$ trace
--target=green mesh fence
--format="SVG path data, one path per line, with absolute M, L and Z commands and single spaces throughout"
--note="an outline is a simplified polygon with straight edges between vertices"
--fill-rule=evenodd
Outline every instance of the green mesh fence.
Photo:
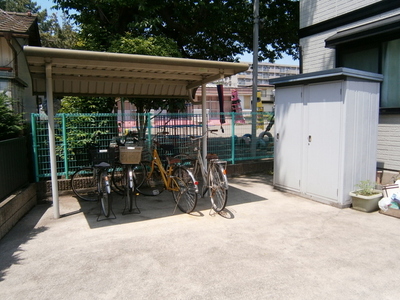
M 91 165 L 87 151 L 91 145 L 102 149 L 116 145 L 121 142 L 133 143 L 139 141 L 144 148 L 143 153 L 143 159 L 150 159 L 146 155 L 149 151 L 152 137 L 157 136 L 157 140 L 163 146 L 159 149 L 160 155 L 176 155 L 183 154 L 195 157 L 194 145 L 189 136 L 201 136 L 203 122 L 201 114 L 177 114 L 72 114 L 59 114 L 55 116 L 55 127 L 57 170 L 58 177 L 69 178 L 79 167 Z M 273 126 L 271 132 L 265 133 L 266 128 L 271 118 L 271 113 L 240 113 L 207 114 L 207 124 L 209 129 L 218 129 L 216 133 L 210 133 L 208 139 L 208 152 L 217 154 L 222 159 L 226 160 L 230 163 L 235 163 L 242 160 L 253 160 L 273 157 Z M 38 181 L 42 178 L 49 178 L 51 173 L 50 168 L 47 116 L 42 114 L 32 114 L 32 127 L 36 180 Z M 256 136 L 255 149 L 251 147 L 252 143 L 252 122 L 256 122 Z M 168 133 L 162 135 L 157 133 Z

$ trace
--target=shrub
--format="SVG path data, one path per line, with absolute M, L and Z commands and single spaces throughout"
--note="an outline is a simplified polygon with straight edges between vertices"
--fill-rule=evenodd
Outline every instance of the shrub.
M 18 137 L 22 135 L 23 129 L 23 120 L 21 114 L 17 114 L 11 109 L 13 101 L 4 92 L 0 94 L 0 141 Z

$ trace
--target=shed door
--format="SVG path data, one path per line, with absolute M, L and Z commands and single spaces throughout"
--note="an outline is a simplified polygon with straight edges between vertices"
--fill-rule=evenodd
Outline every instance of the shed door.
M 305 90 L 305 101 L 306 105 L 305 114 L 305 128 L 303 142 L 305 146 L 304 157 L 305 166 L 303 176 L 305 183 L 302 191 L 311 196 L 314 195 L 334 200 L 338 200 L 338 184 L 339 180 L 338 176 L 340 152 L 340 127 L 342 123 L 341 114 L 342 107 L 341 86 L 341 82 L 331 82 L 329 83 L 309 85 Z
M 289 87 L 278 89 L 276 91 L 275 116 L 275 129 L 274 172 L 274 184 L 283 187 L 296 191 L 300 191 L 301 163 L 302 152 L 301 137 L 303 113 L 302 87 L 297 86 L 295 87 Z

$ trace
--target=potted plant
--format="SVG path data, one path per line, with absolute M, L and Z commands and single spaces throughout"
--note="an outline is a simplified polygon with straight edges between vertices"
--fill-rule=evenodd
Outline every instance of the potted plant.
M 382 191 L 375 188 L 375 184 L 369 180 L 361 181 L 356 186 L 357 190 L 349 193 L 352 199 L 352 208 L 360 211 L 369 212 L 377 211 L 379 209 L 378 204 L 379 200 L 383 197 L 382 195 Z

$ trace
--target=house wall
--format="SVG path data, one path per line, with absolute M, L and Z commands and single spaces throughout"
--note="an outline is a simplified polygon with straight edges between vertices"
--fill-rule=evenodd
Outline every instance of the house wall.
M 302 59 L 303 73 L 306 73 L 330 69 L 335 67 L 335 49 L 330 49 L 325 47 L 325 40 L 339 31 L 362 25 L 363 24 L 392 16 L 400 13 L 400 9 L 384 13 L 359 21 L 342 26 L 300 39 L 300 44 L 302 51 Z M 300 28 L 304 28 L 344 14 L 382 0 L 331 0 L 300 0 Z
M 325 47 L 325 40 L 339 31 L 351 28 L 392 16 L 400 14 L 400 8 L 398 8 L 361 20 L 305 37 L 300 39 L 300 43 L 302 51 L 302 71 L 305 73 L 330 69 L 336 67 L 335 49 L 330 49 Z M 306 28 L 364 7 L 381 1 L 383 0 L 300 0 L 300 28 Z M 389 170 L 400 171 L 400 114 L 386 115 L 381 114 L 379 121 L 378 130 L 377 161 L 379 166 Z
M 5 66 L 13 68 L 11 72 L 0 70 L 0 92 L 5 91 L 7 95 L 17 102 L 12 106 L 15 112 L 22 113 L 26 121 L 30 123 L 30 114 L 37 112 L 36 97 L 32 95 L 32 88 L 30 75 L 27 63 L 22 50 L 24 45 L 28 42 L 22 38 L 12 39 L 12 44 L 17 53 L 17 59 L 14 58 L 14 53 L 11 49 L 5 38 L 1 36 L 0 39 L 0 66 Z
M 395 171 L 400 171 L 400 154 L 399 156 L 400 148 L 400 116 L 396 114 L 397 115 L 381 115 L 380 117 L 378 129 L 378 153 L 377 157 L 378 165 L 382 168 Z
M 300 29 L 332 18 L 363 7 L 380 1 L 382 0 L 300 0 Z

